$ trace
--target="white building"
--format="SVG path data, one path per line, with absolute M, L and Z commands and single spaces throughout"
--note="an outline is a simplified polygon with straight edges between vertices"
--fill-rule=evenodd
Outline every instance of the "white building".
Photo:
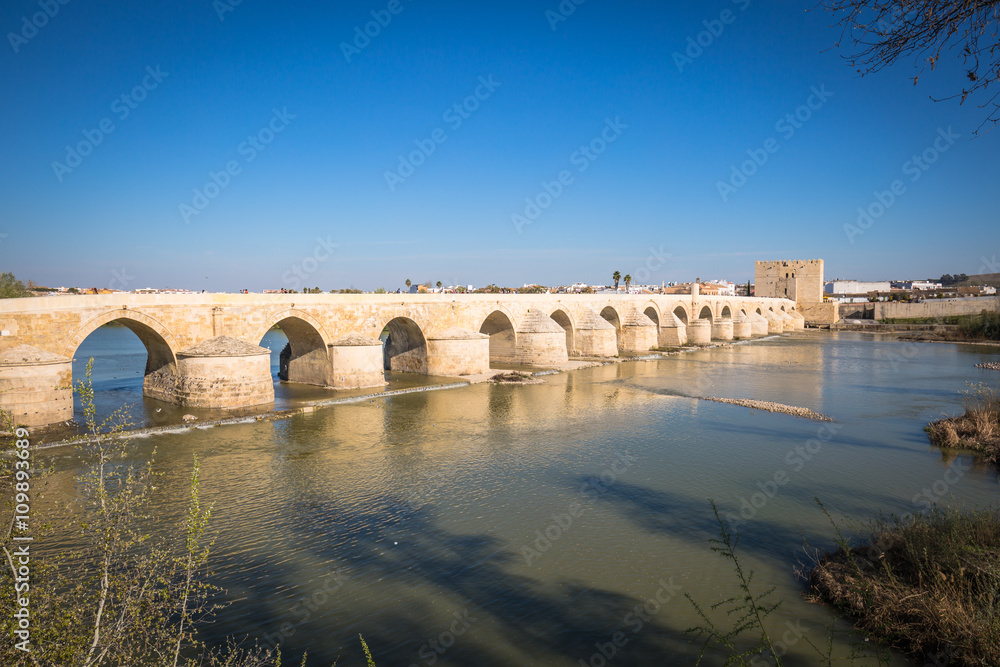
M 892 286 L 889 281 L 867 281 L 845 280 L 835 280 L 825 283 L 824 288 L 825 292 L 832 295 L 855 294 L 866 294 L 873 291 L 884 292 L 891 292 Z

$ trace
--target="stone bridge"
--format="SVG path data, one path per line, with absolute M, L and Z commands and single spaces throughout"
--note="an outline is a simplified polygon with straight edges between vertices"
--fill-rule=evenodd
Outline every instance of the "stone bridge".
M 360 295 L 304 294 L 81 295 L 0 300 L 0 408 L 12 412 L 17 422 L 31 427 L 66 421 L 73 416 L 72 359 L 82 341 L 103 324 L 116 322 L 133 330 L 147 350 L 143 395 L 174 404 L 210 408 L 239 408 L 271 403 L 275 399 L 269 351 L 259 346 L 266 331 L 278 325 L 290 341 L 281 360 L 281 378 L 286 381 L 339 388 L 377 387 L 385 383 L 384 370 L 443 376 L 466 376 L 488 372 L 491 362 L 554 366 L 573 357 L 606 357 L 647 351 L 653 348 L 743 338 L 804 327 L 804 320 L 789 299 L 703 296 L 693 295 L 364 294 Z

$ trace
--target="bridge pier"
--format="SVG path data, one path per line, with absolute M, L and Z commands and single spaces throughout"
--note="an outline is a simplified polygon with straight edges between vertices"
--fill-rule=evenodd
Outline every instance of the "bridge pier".
M 687 341 L 687 327 L 679 317 L 672 313 L 668 313 L 665 317 L 665 320 L 660 327 L 658 335 L 658 346 L 662 348 L 685 345 Z
M 793 330 L 805 330 L 805 318 L 797 311 L 791 311 L 789 314 L 792 318 L 794 322 Z
M 768 321 L 764 316 L 754 311 L 750 313 L 750 317 L 752 333 L 753 335 L 766 336 L 769 330 Z
M 747 339 L 752 338 L 753 333 L 751 320 L 747 316 L 742 313 L 738 313 L 733 319 L 733 333 L 734 339 Z
M 733 319 L 718 317 L 712 325 L 712 338 L 725 341 L 731 341 L 734 337 L 734 324 Z
M 383 353 L 383 345 L 380 340 L 353 333 L 344 336 L 329 345 L 328 377 L 324 384 L 337 389 L 352 389 L 385 385 Z
M 530 309 L 521 322 L 516 333 L 516 362 L 534 365 L 557 365 L 568 361 L 565 330 L 549 316 L 539 310 Z
M 0 353 L 0 409 L 10 412 L 16 425 L 30 426 L 42 426 L 73 419 L 72 361 L 29 345 L 20 345 Z
M 581 356 L 604 357 L 614 357 L 618 355 L 617 332 L 613 325 L 595 312 L 587 309 L 578 317 L 575 332 L 575 354 Z
M 784 330 L 783 320 L 773 311 L 768 311 L 764 314 L 768 322 L 768 333 L 772 334 L 777 333 L 782 333 Z
M 448 376 L 461 376 L 487 373 L 490 369 L 490 336 L 459 328 L 450 328 L 427 336 L 427 362 L 429 375 Z M 565 335 L 560 327 L 560 332 L 565 342 Z
M 165 383 L 162 396 L 153 396 L 171 403 L 192 407 L 234 409 L 274 403 L 274 392 L 271 372 L 269 350 L 225 336 L 218 336 L 197 344 L 177 354 L 177 373 L 172 392 Z
M 645 314 L 633 308 L 624 318 L 622 325 L 622 351 L 640 353 L 647 352 L 658 344 L 658 334 L 657 325 Z
M 690 344 L 699 345 L 708 345 L 711 343 L 712 329 L 712 325 L 710 321 L 706 319 L 698 319 L 690 322 L 687 328 L 688 340 Z

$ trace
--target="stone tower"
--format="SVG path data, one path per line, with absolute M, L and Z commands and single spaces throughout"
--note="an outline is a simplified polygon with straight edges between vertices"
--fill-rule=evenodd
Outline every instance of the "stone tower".
M 822 259 L 814 260 L 796 260 L 756 261 L 755 266 L 755 296 L 787 298 L 793 300 L 798 304 L 819 303 L 823 302 L 824 278 L 824 263 Z

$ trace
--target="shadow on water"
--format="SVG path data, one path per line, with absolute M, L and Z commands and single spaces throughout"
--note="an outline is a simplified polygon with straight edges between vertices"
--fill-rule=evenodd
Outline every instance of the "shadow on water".
M 693 656 L 694 648 L 685 632 L 662 623 L 662 617 L 636 614 L 647 600 L 567 581 L 544 585 L 537 579 L 507 571 L 521 556 L 488 535 L 462 535 L 435 525 L 427 511 L 409 508 L 401 498 L 380 498 L 383 509 L 363 509 L 326 501 L 302 503 L 295 509 L 297 533 L 287 538 L 318 561 L 333 563 L 342 574 L 343 586 L 336 595 L 343 599 L 323 611 L 329 617 L 344 609 L 354 609 L 354 617 L 316 618 L 287 636 L 285 655 L 289 664 L 298 664 L 304 649 L 309 651 L 311 664 L 329 664 L 339 657 L 343 665 L 364 664 L 356 636 L 363 633 L 378 665 L 426 664 L 485 665 L 533 664 L 535 656 L 544 665 L 561 656 L 570 664 L 589 659 L 620 630 L 628 640 L 614 655 L 614 665 L 691 664 L 694 659 L 676 663 L 678 656 Z M 267 582 L 254 583 L 255 590 L 245 590 L 247 606 L 272 609 L 257 612 L 268 618 L 281 617 L 281 602 L 275 601 L 273 591 L 292 591 L 303 584 L 283 569 Z M 395 586 L 399 591 L 395 604 L 371 600 L 369 605 L 358 605 L 358 598 L 365 599 L 367 583 L 377 581 L 380 587 Z M 450 642 L 447 634 L 455 619 L 468 619 L 468 631 L 439 653 L 430 647 Z M 478 621 L 489 616 L 491 637 L 477 637 Z M 317 535 L 350 537 L 338 541 L 317 539 Z M 688 604 L 678 593 L 667 604 Z M 441 606 L 455 612 L 440 621 Z M 322 643 L 309 641 L 324 632 Z M 241 568 L 264 566 L 243 562 Z M 329 637 L 331 625 L 339 637 Z M 357 613 L 358 606 L 367 606 L 367 611 Z M 654 599 L 655 587 L 646 599 Z

